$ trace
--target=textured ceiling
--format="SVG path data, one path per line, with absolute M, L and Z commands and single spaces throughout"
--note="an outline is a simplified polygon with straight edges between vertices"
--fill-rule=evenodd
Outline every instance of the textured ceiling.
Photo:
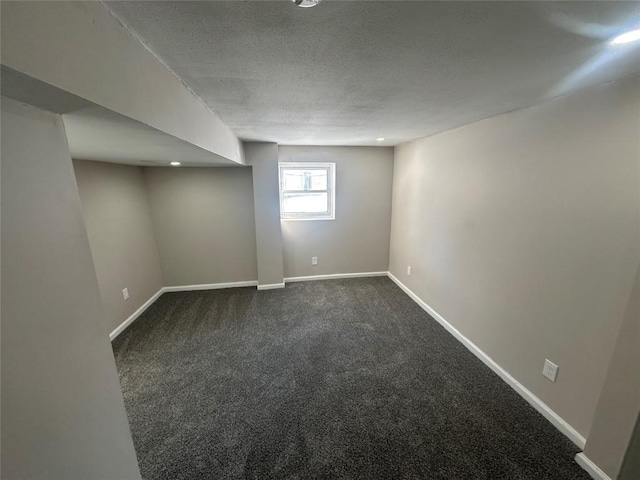
M 607 40 L 630 28 L 640 26 L 640 4 L 636 2 L 357 2 L 326 1 L 311 9 L 297 8 L 289 0 L 249 2 L 106 2 L 107 6 L 244 140 L 274 141 L 283 144 L 348 145 L 374 145 L 376 137 L 387 137 L 387 146 L 438 132 L 514 109 L 530 106 L 552 97 L 640 72 L 640 50 L 637 44 L 611 47 Z

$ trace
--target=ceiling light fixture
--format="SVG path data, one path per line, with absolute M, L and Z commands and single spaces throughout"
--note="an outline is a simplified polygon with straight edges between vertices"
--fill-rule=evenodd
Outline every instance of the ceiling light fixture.
M 611 42 L 612 45 L 624 44 L 640 40 L 640 29 L 636 29 L 622 34 L 614 38 Z
M 385 138 L 383 137 L 379 137 L 375 139 L 377 140 L 375 141 L 381 142 L 385 140 Z
M 170 165 L 173 166 L 180 166 L 181 164 L 182 163 L 177 161 L 174 161 L 170 162 Z
M 322 0 L 292 0 L 297 6 L 305 8 L 313 7 L 317 5 Z

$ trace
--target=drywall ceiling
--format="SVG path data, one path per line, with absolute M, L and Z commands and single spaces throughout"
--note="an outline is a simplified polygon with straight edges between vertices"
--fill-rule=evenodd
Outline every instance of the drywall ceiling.
M 640 72 L 640 50 L 637 45 L 610 46 L 607 40 L 630 28 L 640 26 L 640 4 L 636 2 L 378 2 L 325 1 L 313 8 L 302 9 L 287 0 L 248 2 L 145 2 L 106 2 L 107 7 L 217 113 L 244 140 L 274 141 L 283 144 L 376 145 L 376 137 L 387 137 L 387 146 L 442 131 L 510 110 L 526 107 L 571 91 Z
M 179 161 L 185 166 L 238 166 L 237 163 L 187 142 L 167 134 L 142 123 L 98 106 L 93 106 L 62 115 L 72 158 L 145 166 L 168 166 L 171 161 Z
M 5 97 L 29 104 L 46 111 L 62 114 L 70 152 L 73 158 L 146 166 L 167 166 L 172 161 L 179 161 L 185 166 L 238 166 L 239 164 L 216 154 L 142 123 L 107 109 L 47 83 L 19 72 L 4 65 L 0 65 L 0 94 Z
M 9 98 L 24 103 L 32 105 L 42 110 L 61 114 L 89 107 L 94 104 L 82 98 L 24 74 L 4 65 L 0 65 L 0 94 L 4 97 Z

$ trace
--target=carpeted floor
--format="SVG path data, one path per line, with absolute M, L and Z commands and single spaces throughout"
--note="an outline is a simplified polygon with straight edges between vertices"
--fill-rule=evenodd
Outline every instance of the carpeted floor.
M 294 283 L 281 290 L 258 291 L 250 288 L 163 294 L 113 345 L 141 472 L 145 480 L 210 479 L 456 479 L 554 480 L 590 478 L 572 460 L 578 449 L 419 307 L 386 277 Z

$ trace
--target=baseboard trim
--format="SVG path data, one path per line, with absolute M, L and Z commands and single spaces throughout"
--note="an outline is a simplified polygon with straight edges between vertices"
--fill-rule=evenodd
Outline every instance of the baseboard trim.
M 330 274 L 306 276 L 292 277 L 283 278 L 285 283 L 295 282 L 312 281 L 320 280 L 337 279 L 352 278 L 375 277 L 383 277 L 388 275 L 387 270 L 382 272 L 371 272 L 349 273 Z
M 189 291 L 204 290 L 223 289 L 227 288 L 250 287 L 259 285 L 257 281 L 242 281 L 238 282 L 217 283 L 213 284 L 196 284 L 192 285 L 172 286 L 168 286 L 164 287 L 163 292 L 178 292 Z
M 176 286 L 163 287 L 151 297 L 129 317 L 108 335 L 111 341 L 112 341 L 140 316 L 152 304 L 164 293 L 169 292 L 177 292 L 201 290 L 206 290 L 258 286 L 258 281 L 242 281 L 240 282 L 234 282 L 211 284 L 203 284 Z
M 613 480 L 594 463 L 582 452 L 577 454 L 575 458 L 576 463 L 584 470 L 595 480 Z
M 120 325 L 108 335 L 112 341 L 134 321 L 165 292 L 176 292 L 257 286 L 258 290 L 263 290 L 283 288 L 285 283 L 346 278 L 373 277 L 387 276 L 413 300 L 486 365 L 490 368 L 562 433 L 581 449 L 585 449 L 586 439 L 567 422 L 540 399 L 519 382 L 476 345 L 466 337 L 392 274 L 388 272 L 363 272 L 358 273 L 334 274 L 284 278 L 284 283 L 259 285 L 257 281 L 248 281 L 163 287 L 150 298 Z M 596 480 L 612 480 L 581 452 L 575 458 L 576 462 Z
M 393 275 L 389 271 L 388 276 L 397 285 L 424 310 L 430 315 L 486 365 L 490 368 L 542 415 L 577 446 L 581 449 L 584 449 L 586 441 L 582 435 L 540 399 L 519 382 L 476 345 L 466 337 L 447 321 L 436 311 L 421 299 L 412 291 Z
M 141 306 L 131 315 L 122 323 L 112 331 L 109 335 L 110 340 L 112 341 L 145 311 L 150 306 L 164 293 L 164 288 L 161 288 L 153 295 Z
M 268 284 L 258 284 L 257 289 L 258 290 L 263 290 L 280 289 L 285 287 L 285 283 L 283 281 L 282 283 Z
M 152 304 L 164 293 L 219 289 L 249 287 L 257 287 L 258 290 L 267 290 L 284 288 L 286 282 L 295 282 L 344 278 L 372 277 L 387 276 L 388 272 L 370 272 L 320 275 L 303 277 L 295 277 L 285 278 L 282 283 L 266 284 L 259 285 L 257 280 L 208 284 L 200 284 L 173 286 L 167 286 L 163 287 L 150 298 L 129 317 L 108 335 L 111 341 L 112 341 L 133 322 Z

